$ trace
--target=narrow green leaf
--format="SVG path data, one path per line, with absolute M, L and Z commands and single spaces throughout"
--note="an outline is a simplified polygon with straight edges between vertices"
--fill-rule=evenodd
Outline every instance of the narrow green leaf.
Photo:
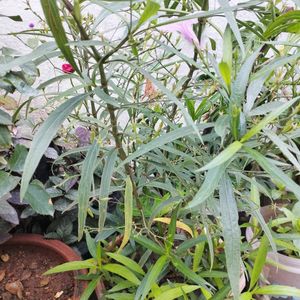
M 207 241 L 207 237 L 205 235 L 201 235 L 195 238 L 186 240 L 177 247 L 176 252 L 177 255 L 181 255 L 183 254 L 189 249 L 195 246 L 200 243 L 205 242 Z
M 238 300 L 252 300 L 253 299 L 252 295 L 253 294 L 249 292 L 245 292 L 240 295 L 240 299 Z
M 272 233 L 268 225 L 265 221 L 259 209 L 256 208 L 258 207 L 252 207 L 252 216 L 256 218 L 262 229 L 264 233 L 267 237 L 272 248 L 273 252 L 277 252 L 276 244 L 275 243 L 274 239 L 272 235 Z
M 258 281 L 259 277 L 261 273 L 266 260 L 268 249 L 269 244 L 268 239 L 266 235 L 264 235 L 261 240 L 260 242 L 260 246 L 255 260 L 253 268 L 251 274 L 250 285 L 249 290 L 250 290 L 255 286 Z
M 104 229 L 105 221 L 106 221 L 107 207 L 108 199 L 110 191 L 111 180 L 114 170 L 114 166 L 117 159 L 117 151 L 118 150 L 114 149 L 110 151 L 107 155 L 101 179 L 100 189 L 99 194 L 99 232 L 100 232 Z
M 200 275 L 204 278 L 228 278 L 228 276 L 227 272 L 211 270 L 212 271 L 203 271 L 198 274 Z
M 263 295 L 283 296 L 287 296 L 300 297 L 300 289 L 293 287 L 281 285 L 267 285 L 269 286 L 264 286 L 257 289 L 253 291 L 254 294 Z
M 140 235 L 137 235 L 133 236 L 133 238 L 136 242 L 146 248 L 151 250 L 155 253 L 160 255 L 164 255 L 165 253 L 164 248 L 161 247 L 161 246 L 149 239 L 144 236 Z
M 196 285 L 183 285 L 183 286 L 172 288 L 164 292 L 155 298 L 155 300 L 171 300 L 176 299 L 184 295 L 192 292 L 198 289 L 200 289 L 200 287 Z
M 220 183 L 219 195 L 220 199 L 220 205 L 221 219 L 223 227 L 223 233 L 225 248 L 225 254 L 227 270 L 229 279 L 234 297 L 234 299 L 239 299 L 239 292 L 240 270 L 240 254 L 241 234 L 238 219 L 239 218 L 238 213 L 237 206 L 232 185 L 230 178 L 226 175 L 224 175 Z
M 243 57 L 245 56 L 245 49 L 239 29 L 233 13 L 234 12 L 229 11 L 225 11 L 224 13 L 226 17 L 227 22 L 228 22 L 235 37 L 238 43 Z M 225 7 L 230 7 L 229 2 L 228 0 L 218 0 L 222 8 Z
M 111 293 L 117 292 L 119 291 L 130 288 L 134 286 L 134 284 L 126 280 L 124 280 L 119 282 L 106 292 Z
M 94 264 L 89 260 L 85 260 L 87 261 L 76 261 L 68 262 L 52 268 L 43 274 L 44 275 L 48 275 L 65 272 L 68 271 L 72 271 L 84 269 L 91 269 L 95 268 L 95 264 Z
M 68 41 L 62 22 L 56 0 L 41 0 L 41 3 L 46 20 L 49 26 L 57 45 L 66 59 L 73 67 L 79 74 L 81 73 L 75 61 L 74 57 L 70 48 L 68 45 Z
M 6 17 L 14 21 L 18 22 L 22 22 L 23 20 L 20 15 L 10 15 L 12 16 L 4 15 L 0 14 L 0 17 Z
M 38 165 L 40 160 L 60 127 L 63 122 L 74 109 L 86 96 L 85 94 L 82 94 L 69 99 L 52 112 L 47 119 L 41 126 L 35 135 L 32 142 L 31 147 L 26 159 L 24 166 L 24 171 L 22 179 L 20 194 L 21 199 L 23 199 L 31 178 L 34 173 L 36 168 Z
M 131 271 L 127 268 L 119 264 L 115 264 L 111 263 L 112 264 L 107 264 L 103 266 L 103 270 L 105 270 L 118 275 L 135 284 L 136 285 L 140 285 L 141 282 L 140 281 L 132 271 Z
M 134 300 L 134 296 L 133 294 L 125 293 L 113 293 L 115 294 L 110 294 L 105 296 L 106 299 L 121 300 Z
M 260 166 L 273 178 L 277 181 L 284 185 L 289 191 L 293 192 L 298 199 L 300 199 L 300 186 L 294 182 L 291 178 L 264 156 L 257 151 L 248 147 L 244 146 L 243 148 L 248 152 L 253 159 L 257 161 Z
M 142 275 L 146 274 L 145 273 L 138 263 L 137 263 L 133 260 L 125 256 L 119 254 L 113 253 L 106 253 L 106 255 L 107 255 L 120 263 L 121 263 L 125 266 L 133 271 L 138 273 Z
M 124 202 L 125 226 L 124 233 L 124 234 L 122 242 L 118 251 L 119 252 L 121 252 L 129 240 L 130 238 L 132 226 L 133 210 L 133 187 L 132 182 L 129 176 L 126 179 Z
M 238 152 L 241 148 L 243 145 L 241 142 L 237 141 L 236 141 L 231 144 L 219 154 L 211 161 L 203 167 L 196 171 L 199 172 L 200 172 L 214 168 L 220 165 L 225 163 L 234 156 L 234 154 Z
M 229 25 L 227 25 L 225 29 L 224 35 L 223 38 L 223 54 L 222 61 L 227 64 L 228 68 L 229 68 L 230 80 L 231 82 L 232 66 L 232 48 L 233 50 L 232 41 L 232 32 Z
M 84 290 L 83 294 L 80 296 L 80 300 L 89 300 L 91 295 L 92 295 L 94 291 L 99 283 L 101 278 L 99 277 L 97 278 L 96 278 L 92 280 L 88 283 L 88 285 Z
M 278 108 L 276 109 L 264 118 L 256 125 L 249 130 L 241 139 L 241 141 L 242 143 L 247 141 L 253 136 L 260 132 L 265 126 L 276 118 L 282 113 L 289 108 L 300 99 L 300 97 L 297 97 L 287 102 Z
M 176 226 L 178 210 L 179 210 L 179 205 L 177 205 L 177 207 L 173 210 L 171 218 L 171 221 L 168 227 L 168 234 L 166 240 L 166 252 L 169 253 L 170 253 L 172 247 L 174 243 L 174 238 L 176 230 Z
M 150 18 L 155 15 L 156 15 L 160 7 L 160 5 L 156 2 L 152 0 L 147 0 L 147 3 L 145 8 L 138 22 L 138 27 L 144 23 Z
M 218 291 L 210 300 L 222 300 L 226 299 L 226 296 L 227 298 L 229 291 L 230 293 L 230 286 L 229 284 L 225 286 Z
M 215 190 L 218 186 L 220 180 L 224 173 L 226 168 L 226 164 L 222 164 L 218 166 L 209 170 L 208 171 L 206 175 L 203 183 L 198 191 L 192 200 L 185 208 L 186 210 L 190 210 L 203 203 L 211 196 L 212 196 Z
M 97 259 L 97 247 L 95 241 L 91 236 L 89 232 L 87 230 L 85 231 L 86 237 L 86 242 L 89 252 L 93 258 Z
M 222 77 L 224 81 L 229 92 L 230 92 L 231 88 L 231 74 L 230 69 L 227 63 L 222 61 L 223 62 L 219 63 L 219 70 Z
M 211 285 L 199 275 L 192 271 L 190 267 L 189 267 L 180 259 L 175 256 L 172 256 L 171 261 L 175 268 L 187 278 L 200 286 L 207 289 L 208 285 L 209 286 Z
M 270 24 L 266 29 L 263 35 L 264 35 L 265 40 L 273 36 L 276 36 L 283 32 L 298 33 L 300 32 L 300 26 L 299 22 L 300 18 L 300 11 L 298 10 L 293 10 L 279 16 L 272 22 Z
M 257 186 L 256 179 L 254 178 L 252 178 L 251 183 L 250 197 L 251 201 L 257 206 L 258 209 L 260 206 L 260 197 L 259 190 Z
M 206 243 L 206 238 L 205 236 L 202 232 L 201 236 L 204 237 L 205 237 L 205 240 L 197 244 L 195 248 L 193 259 L 193 265 L 192 269 L 194 272 L 198 272 L 199 267 L 201 263 L 202 258 L 204 251 Z M 203 276 L 202 274 L 201 276 Z
M 260 48 L 256 50 L 253 54 L 248 57 L 241 67 L 237 76 L 232 85 L 232 87 L 231 102 L 235 103 L 239 108 L 244 101 L 246 91 L 248 84 L 249 78 L 255 61 L 260 52 L 261 46 Z
M 110 104 L 115 107 L 119 108 L 121 107 L 121 103 L 118 102 L 117 99 L 114 98 L 105 93 L 100 87 L 98 87 L 94 89 L 95 94 L 102 100 L 107 104 Z
M 80 240 L 83 235 L 86 217 L 87 215 L 87 211 L 89 207 L 89 201 L 91 194 L 91 188 L 93 181 L 94 176 L 94 172 L 97 166 L 98 155 L 100 150 L 100 144 L 95 140 L 92 146 L 91 146 L 83 163 L 81 173 L 81 178 L 79 183 L 78 192 L 78 239 Z
M 160 274 L 165 266 L 167 265 L 168 261 L 168 257 L 166 256 L 161 256 L 155 263 L 151 269 L 148 272 L 144 278 L 140 286 L 137 291 L 134 299 L 137 300 L 144 300 L 150 291 L 152 287 L 156 282 Z

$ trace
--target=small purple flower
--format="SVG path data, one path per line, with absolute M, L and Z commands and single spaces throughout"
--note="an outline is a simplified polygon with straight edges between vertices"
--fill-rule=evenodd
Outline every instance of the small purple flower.
M 31 22 L 28 24 L 29 28 L 34 28 L 35 26 L 36 25 L 32 22 Z
M 185 40 L 191 44 L 195 45 L 198 48 L 200 48 L 200 43 L 194 31 L 193 30 L 193 24 L 195 24 L 198 22 L 197 19 L 193 19 L 189 20 L 181 21 L 180 22 L 169 24 L 161 27 L 160 29 L 165 32 L 173 33 L 174 32 L 178 32 Z
M 77 127 L 75 131 L 75 134 L 78 139 L 79 143 L 79 146 L 86 146 L 90 144 L 90 132 L 87 128 L 81 127 Z

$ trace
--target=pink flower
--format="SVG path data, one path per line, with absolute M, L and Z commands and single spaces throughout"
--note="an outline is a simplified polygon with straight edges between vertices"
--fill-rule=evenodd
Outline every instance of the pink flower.
M 75 71 L 71 64 L 65 63 L 67 64 L 62 64 L 62 70 L 63 72 L 68 74 L 70 73 L 74 73 Z
M 161 27 L 161 30 L 165 32 L 171 32 L 169 33 L 177 32 L 188 42 L 191 44 L 195 45 L 196 47 L 200 48 L 200 43 L 198 39 L 198 38 L 193 30 L 193 24 L 197 24 L 198 23 L 197 19 L 192 19 L 190 20 L 180 21 L 180 22 L 169 24 Z

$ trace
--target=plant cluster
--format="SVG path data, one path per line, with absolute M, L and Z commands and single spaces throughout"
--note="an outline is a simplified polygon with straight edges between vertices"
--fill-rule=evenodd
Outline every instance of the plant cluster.
M 20 189 L 20 203 L 27 203 L 34 214 L 55 216 L 45 233 L 47 237 L 65 239 L 69 244 L 83 239 L 91 256 L 84 261 L 68 263 L 49 270 L 46 274 L 88 268 L 88 274 L 80 278 L 91 281 L 80 299 L 88 299 L 101 280 L 105 286 L 104 296 L 108 299 L 252 299 L 256 295 L 300 296 L 300 290 L 293 287 L 273 285 L 260 285 L 259 280 L 269 249 L 299 256 L 299 146 L 299 19 L 298 0 L 292 8 L 272 1 L 250 1 L 231 5 L 228 0 L 219 0 L 220 8 L 212 9 L 207 0 L 160 1 L 40 0 L 46 18 L 41 18 L 38 27 L 31 23 L 28 30 L 14 34 L 22 39 L 29 35 L 33 49 L 28 55 L 19 55 L 3 49 L 0 67 L 0 87 L 4 89 L 5 99 L 16 90 L 26 97 L 26 103 L 15 109 L 13 114 L 0 109 L 0 140 L 1 158 L 0 204 L 15 216 L 15 210 L 7 201 L 12 190 Z M 35 131 L 29 150 L 25 146 L 13 144 L 11 133 L 21 111 L 33 109 L 32 101 L 38 97 L 46 99 L 46 107 L 56 107 Z M 41 64 L 57 57 L 63 59 L 62 65 L 55 67 L 61 73 L 36 86 L 34 82 Z M 46 181 L 38 180 L 36 170 L 50 147 L 56 152 L 49 166 L 50 173 Z M 289 206 L 281 209 L 285 216 L 268 222 L 259 211 L 262 204 Z M 213 22 L 216 16 L 225 18 L 227 25 L 221 29 Z M 245 238 L 246 227 L 254 229 L 254 238 L 250 241 Z M 1 215 L 5 222 L 17 224 L 16 219 Z M 209 38 L 208 31 L 215 31 L 219 39 Z M 251 13 L 252 20 L 244 20 L 242 14 Z M 87 13 L 90 8 L 100 11 L 98 15 Z M 115 26 L 107 25 L 111 18 L 115 18 Z M 52 93 L 53 84 L 59 86 L 58 92 Z M 252 247 L 259 239 L 260 247 Z

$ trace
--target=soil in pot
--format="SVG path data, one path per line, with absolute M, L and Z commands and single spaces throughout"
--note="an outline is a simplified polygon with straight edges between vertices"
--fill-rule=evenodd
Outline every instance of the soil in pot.
M 71 272 L 48 276 L 41 275 L 47 270 L 64 262 L 56 253 L 45 249 L 27 245 L 0 245 L 0 300 L 42 300 L 40 299 L 48 300 L 71 300 L 74 289 L 74 274 Z

